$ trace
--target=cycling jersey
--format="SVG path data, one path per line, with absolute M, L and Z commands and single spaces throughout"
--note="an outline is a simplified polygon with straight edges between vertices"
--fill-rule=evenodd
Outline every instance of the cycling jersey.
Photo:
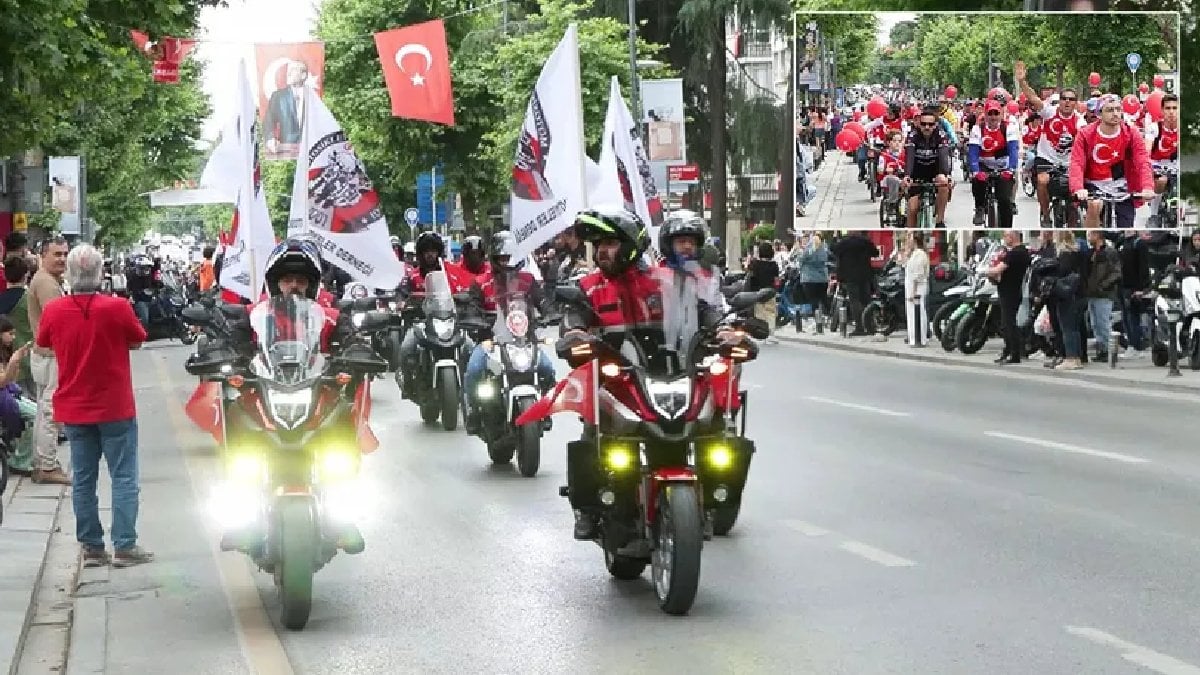
M 930 181 L 938 174 L 950 176 L 950 138 L 939 125 L 928 136 L 917 130 L 911 131 L 907 137 L 905 148 L 905 171 L 913 180 Z

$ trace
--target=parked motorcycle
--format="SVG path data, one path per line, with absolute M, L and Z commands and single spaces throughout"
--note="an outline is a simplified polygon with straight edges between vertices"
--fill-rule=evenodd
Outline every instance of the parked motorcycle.
M 409 302 L 420 302 L 422 318 L 410 327 L 417 339 L 419 359 L 411 379 L 415 391 L 404 393 L 418 404 L 423 421 L 431 425 L 440 418 L 444 430 L 452 431 L 457 428 L 460 403 L 461 371 L 465 336 L 458 324 L 455 298 L 445 272 L 439 270 L 428 273 L 424 281 L 425 289 L 423 293 L 414 293 Z M 397 370 L 396 378 L 399 385 L 403 388 L 403 374 Z
M 272 575 L 280 594 L 280 622 L 291 631 L 304 628 L 311 612 L 313 575 L 332 559 L 341 545 L 347 553 L 361 553 L 361 538 L 353 549 L 338 538 L 355 516 L 360 487 L 355 484 L 361 455 L 356 439 L 370 408 L 366 382 L 371 374 L 385 371 L 387 366 L 369 347 L 367 338 L 345 345 L 335 358 L 321 355 L 321 340 L 326 321 L 324 311 L 315 301 L 284 294 L 252 311 L 249 321 L 257 340 L 249 361 L 232 346 L 215 345 L 188 360 L 187 372 L 236 391 L 236 400 L 227 402 L 222 420 L 227 481 L 213 497 L 214 513 L 226 528 L 250 533 L 234 548 L 250 556 L 259 568 Z M 369 312 L 358 327 L 365 332 L 386 328 L 389 318 L 385 313 Z M 187 309 L 188 321 L 208 328 L 212 315 L 196 306 Z
M 748 337 L 768 335 L 768 325 L 753 318 L 734 320 L 738 338 L 727 343 L 715 340 L 716 329 L 697 329 L 689 335 L 676 324 L 664 330 L 666 344 L 686 344 L 676 352 L 629 335 L 619 350 L 598 336 L 573 333 L 559 340 L 555 348 L 576 369 L 554 392 L 519 418 L 518 423 L 536 422 L 554 412 L 558 393 L 568 389 L 585 420 L 585 439 L 568 444 L 568 471 L 598 449 L 603 471 L 597 484 L 591 485 L 593 473 L 575 483 L 578 493 L 563 486 L 559 494 L 570 499 L 574 508 L 597 509 L 600 514 L 597 543 L 603 548 L 607 570 L 617 579 L 637 579 L 649 563 L 660 609 L 671 614 L 685 614 L 692 606 L 698 588 L 702 545 L 711 532 L 726 532 L 735 521 L 755 444 L 745 438 L 745 393 L 739 390 L 739 365 L 756 357 L 759 348 Z M 738 293 L 730 303 L 735 312 L 771 299 L 775 291 L 766 288 L 756 293 Z M 581 289 L 562 286 L 555 292 L 560 301 L 585 311 L 591 310 Z
M 905 305 L 904 267 L 891 260 L 886 265 L 876 284 L 876 290 L 871 300 L 862 311 L 861 322 L 862 329 L 868 333 L 887 335 L 905 326 L 907 321 Z

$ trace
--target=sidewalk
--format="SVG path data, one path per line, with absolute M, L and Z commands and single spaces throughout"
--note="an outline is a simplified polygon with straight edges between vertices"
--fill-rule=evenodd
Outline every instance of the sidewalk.
M 1192 373 L 1184 363 L 1182 377 L 1167 377 L 1167 367 L 1154 367 L 1147 353 L 1144 357 L 1119 361 L 1115 370 L 1109 364 L 1092 362 L 1077 371 L 1058 371 L 1042 367 L 1043 361 L 1040 354 L 1020 364 L 1000 366 L 993 363 L 1000 353 L 1002 343 L 998 338 L 990 339 L 981 351 L 972 355 L 944 351 L 936 341 L 923 348 L 913 348 L 906 345 L 906 332 L 897 332 L 886 338 L 875 336 L 841 338 L 840 334 L 815 335 L 810 332 L 796 334 L 790 325 L 779 330 L 776 334 L 782 341 L 844 351 L 947 365 L 972 367 L 1078 380 L 1096 383 L 1160 391 L 1173 391 L 1200 395 L 1200 372 Z
M 827 153 L 819 169 L 808 177 L 813 182 L 817 194 L 813 201 L 805 206 L 806 216 L 795 218 L 795 230 L 819 230 L 842 229 L 841 214 L 845 196 L 845 182 L 841 177 L 847 166 L 856 171 L 856 165 L 842 152 L 835 149 Z
M 71 511 L 69 505 L 64 507 L 65 487 L 35 484 L 27 478 L 12 477 L 4 494 L 4 521 L 0 528 L 0 638 L 0 673 L 16 673 L 24 651 L 36 626 L 56 626 L 65 635 L 70 609 L 40 603 L 44 572 L 48 569 L 47 562 L 52 540 L 59 527 L 58 520 L 61 510 Z

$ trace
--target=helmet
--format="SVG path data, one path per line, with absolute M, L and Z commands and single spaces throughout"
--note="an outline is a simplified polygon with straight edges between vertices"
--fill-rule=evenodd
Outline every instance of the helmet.
M 476 235 L 472 235 L 464 238 L 461 245 L 461 252 L 462 260 L 466 263 L 472 263 L 471 255 L 475 253 L 478 265 L 482 266 L 485 256 L 485 250 L 482 237 Z
M 901 107 L 899 103 L 894 103 L 894 102 L 888 105 L 888 111 L 892 117 L 899 117 L 901 114 Z
M 390 237 L 390 244 L 392 248 L 399 248 L 401 245 L 401 239 L 397 236 L 394 235 Z
M 649 246 L 649 237 L 646 226 L 639 216 L 621 207 L 610 206 L 588 209 L 580 212 L 575 218 L 574 225 L 581 239 L 595 243 L 606 240 L 618 240 L 621 246 L 616 257 L 616 268 L 615 273 L 620 274 L 639 259 Z
M 491 263 L 493 270 L 517 271 L 524 267 L 525 258 L 520 258 L 515 255 L 517 246 L 516 240 L 510 231 L 502 230 L 494 233 L 491 239 Z
M 298 274 L 305 276 L 310 281 L 305 295 L 310 299 L 316 299 L 322 274 L 322 261 L 317 247 L 308 241 L 292 237 L 278 244 L 267 259 L 265 278 L 269 295 L 276 296 L 280 294 L 278 283 L 283 275 Z
M 443 240 L 437 233 L 431 231 L 427 231 L 421 233 L 417 238 L 415 244 L 415 254 L 420 255 L 427 251 L 432 250 L 437 251 L 439 257 L 445 257 L 445 246 Z
M 689 210 L 681 210 L 670 213 L 666 218 L 659 231 L 659 251 L 671 265 L 685 262 L 675 259 L 672 243 L 676 237 L 691 237 L 695 242 L 697 251 L 704 245 L 708 235 L 706 224 L 703 218 L 698 214 Z

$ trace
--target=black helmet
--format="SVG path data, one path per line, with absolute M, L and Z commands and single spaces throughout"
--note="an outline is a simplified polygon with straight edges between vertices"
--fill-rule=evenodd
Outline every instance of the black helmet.
M 646 226 L 639 216 L 621 207 L 600 207 L 581 211 L 576 217 L 574 223 L 577 233 L 581 239 L 595 243 L 606 240 L 618 240 L 621 246 L 616 259 L 618 274 L 624 271 L 631 265 L 635 264 L 649 246 L 649 237 Z
M 697 251 L 704 246 L 708 235 L 706 223 L 701 215 L 689 210 L 682 210 L 669 213 L 659 231 L 659 252 L 670 261 L 673 257 L 672 241 L 678 237 L 691 237 L 695 242 Z
M 443 240 L 437 233 L 430 231 L 420 233 L 415 241 L 416 254 L 420 256 L 427 251 L 432 250 L 437 251 L 439 257 L 445 257 L 445 246 Z
M 508 271 L 517 271 L 524 267 L 525 258 L 516 256 L 517 243 L 511 232 L 506 230 L 501 230 L 493 234 L 491 240 L 491 253 L 490 260 L 493 271 L 501 270 Z
M 322 274 L 322 261 L 317 247 L 309 241 L 293 238 L 289 238 L 281 243 L 273 250 L 266 263 L 265 279 L 269 295 L 276 296 L 280 294 L 278 283 L 283 275 L 296 274 L 305 276 L 310 281 L 305 295 L 310 299 L 316 298 Z
M 476 235 L 472 235 L 464 238 L 461 245 L 461 251 L 462 261 L 470 267 L 472 263 L 482 268 L 486 253 L 482 237 Z

